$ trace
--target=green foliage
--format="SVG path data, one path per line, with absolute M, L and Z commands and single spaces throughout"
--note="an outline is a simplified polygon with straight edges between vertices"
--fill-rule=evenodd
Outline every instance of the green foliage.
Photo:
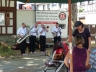
M 80 7 L 79 12 L 83 12 L 84 10 L 85 9 L 81 8 Z
M 9 56 L 13 55 L 13 50 L 9 47 L 5 47 L 1 45 L 0 46 L 0 56 L 5 57 L 5 56 Z
M 80 9 L 79 12 L 83 12 L 84 10 L 85 9 Z
M 30 28 L 30 26 L 28 25 L 26 25 L 26 28 Z

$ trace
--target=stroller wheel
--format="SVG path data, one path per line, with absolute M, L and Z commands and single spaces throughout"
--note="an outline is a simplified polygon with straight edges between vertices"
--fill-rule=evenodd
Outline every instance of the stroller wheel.
M 46 70 L 43 71 L 46 72 Z

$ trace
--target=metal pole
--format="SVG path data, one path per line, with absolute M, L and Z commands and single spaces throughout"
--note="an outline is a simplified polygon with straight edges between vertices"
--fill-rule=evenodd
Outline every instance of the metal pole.
M 36 3 L 34 3 L 34 5 L 35 11 L 34 9 L 35 13 L 35 24 L 36 22 Z
M 71 21 L 71 0 L 68 0 L 68 4 L 69 12 L 69 42 L 70 54 L 70 72 L 73 72 L 73 66 L 72 53 L 72 31 L 71 24 L 72 26 Z

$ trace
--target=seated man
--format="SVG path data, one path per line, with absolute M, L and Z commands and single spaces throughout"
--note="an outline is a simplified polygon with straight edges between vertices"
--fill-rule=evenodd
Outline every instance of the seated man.
M 86 72 L 96 72 L 96 47 L 95 50 L 94 48 L 90 54 L 90 62 L 91 68 Z

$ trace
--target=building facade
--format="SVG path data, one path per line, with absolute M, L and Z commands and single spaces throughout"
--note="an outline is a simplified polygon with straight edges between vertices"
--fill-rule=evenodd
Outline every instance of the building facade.
M 22 2 L 17 1 L 17 10 L 34 10 L 34 7 L 35 9 L 34 3 L 26 3 L 26 4 Z
M 92 1 L 79 2 L 77 3 L 78 11 L 77 20 L 81 20 L 84 24 L 96 24 L 96 21 L 94 20 L 96 16 L 96 0 Z M 57 10 L 68 11 L 68 4 L 65 4 L 61 3 L 63 4 L 57 3 L 37 3 L 36 6 L 36 10 Z M 93 19 L 92 20 L 92 18 L 93 18 Z

